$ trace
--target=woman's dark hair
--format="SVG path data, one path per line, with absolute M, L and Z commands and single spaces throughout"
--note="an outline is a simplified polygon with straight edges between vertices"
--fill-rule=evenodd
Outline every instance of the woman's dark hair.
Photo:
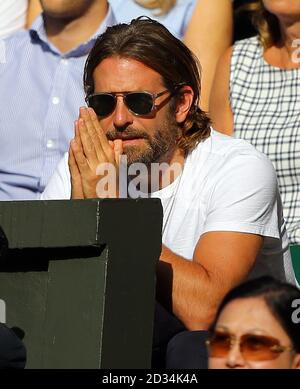
M 137 60 L 159 73 L 162 77 L 165 87 L 171 91 L 176 90 L 176 85 L 181 84 L 190 86 L 194 93 L 193 103 L 189 113 L 185 121 L 182 125 L 183 135 L 178 144 L 183 150 L 187 153 L 194 149 L 199 142 L 207 138 L 210 134 L 210 121 L 206 114 L 198 107 L 200 95 L 200 66 L 198 60 L 185 44 L 175 37 L 162 25 L 158 22 L 146 17 L 142 17 L 132 20 L 130 24 L 120 24 L 110 27 L 101 35 L 97 39 L 87 59 L 84 72 L 84 86 L 86 95 L 94 93 L 94 81 L 93 74 L 95 69 L 104 59 L 115 56 Z
M 262 0 L 251 0 L 237 9 L 237 15 L 242 11 L 250 11 L 252 21 L 254 26 L 258 32 L 260 41 L 263 47 L 267 48 L 273 45 L 280 43 L 282 36 L 280 29 L 279 21 L 277 17 L 268 11 L 265 7 Z
M 296 353 L 300 353 L 300 323 L 295 323 L 292 319 L 293 311 L 296 309 L 292 307 L 292 302 L 295 300 L 300 299 L 300 290 L 293 285 L 276 280 L 268 275 L 257 279 L 251 280 L 244 283 L 231 290 L 224 298 L 218 310 L 215 321 L 210 329 L 213 330 L 220 315 L 225 306 L 234 300 L 238 299 L 256 297 L 262 297 L 273 315 L 281 325 L 292 341 Z

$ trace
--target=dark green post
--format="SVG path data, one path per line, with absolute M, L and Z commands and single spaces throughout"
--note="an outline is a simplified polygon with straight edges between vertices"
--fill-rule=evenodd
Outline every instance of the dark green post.
M 7 321 L 8 327 L 17 327 L 24 332 L 24 341 L 28 354 L 27 368 L 150 368 L 155 294 L 155 268 L 161 249 L 162 206 L 159 200 L 153 199 L 127 200 L 101 200 L 10 202 L 0 202 L 0 223 L 8 242 L 8 250 L 0 249 L 0 298 L 6 302 Z
M 292 256 L 293 266 L 296 276 L 298 282 L 300 285 L 300 245 L 291 245 L 290 248 L 291 254 Z

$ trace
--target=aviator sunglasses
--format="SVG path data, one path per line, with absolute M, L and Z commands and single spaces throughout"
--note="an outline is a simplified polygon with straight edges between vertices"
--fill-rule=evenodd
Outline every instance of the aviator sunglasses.
M 244 359 L 250 361 L 264 361 L 276 359 L 280 354 L 286 350 L 292 350 L 292 347 L 288 346 L 282 346 L 279 340 L 270 336 L 251 334 L 245 334 L 241 336 L 239 340 L 236 337 L 229 333 L 216 331 L 207 342 L 209 356 L 213 358 L 226 358 L 235 342 L 239 342 L 240 351 Z
M 155 100 L 159 97 L 167 93 L 170 93 L 170 97 L 181 87 L 186 84 L 182 83 L 175 86 L 173 90 L 165 90 L 159 93 L 154 94 L 146 91 L 126 92 L 109 92 L 95 93 L 87 96 L 86 101 L 87 105 L 95 111 L 96 115 L 100 117 L 104 117 L 110 115 L 115 109 L 117 102 L 117 97 L 122 95 L 124 103 L 130 112 L 137 116 L 145 116 L 150 114 L 158 107 L 155 104 Z

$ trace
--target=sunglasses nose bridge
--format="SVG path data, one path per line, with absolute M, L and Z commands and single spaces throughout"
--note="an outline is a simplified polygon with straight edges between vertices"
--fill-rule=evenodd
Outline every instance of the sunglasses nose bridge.
M 118 128 L 123 128 L 133 123 L 133 116 L 129 110 L 126 104 L 125 95 L 124 93 L 115 93 L 115 97 L 116 101 L 115 109 L 113 114 L 114 116 L 114 125 Z
M 245 360 L 242 354 L 240 342 L 240 338 L 231 337 L 230 340 L 230 345 L 227 356 L 226 361 L 227 366 L 230 367 L 241 367 L 245 365 Z

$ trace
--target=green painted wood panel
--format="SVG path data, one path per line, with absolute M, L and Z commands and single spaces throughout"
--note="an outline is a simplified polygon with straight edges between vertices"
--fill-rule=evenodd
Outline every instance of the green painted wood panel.
M 155 199 L 125 200 L 101 200 L 34 202 L 0 202 L 0 224 L 7 238 L 9 246 L 8 253 L 0 258 L 0 296 L 6 303 L 8 325 L 24 332 L 24 340 L 28 353 L 27 368 L 150 368 L 151 360 L 154 305 L 155 297 L 155 269 L 161 248 L 162 209 L 160 201 Z
M 295 271 L 298 282 L 300 285 L 300 245 L 293 245 L 290 247 L 292 258 L 294 271 Z

